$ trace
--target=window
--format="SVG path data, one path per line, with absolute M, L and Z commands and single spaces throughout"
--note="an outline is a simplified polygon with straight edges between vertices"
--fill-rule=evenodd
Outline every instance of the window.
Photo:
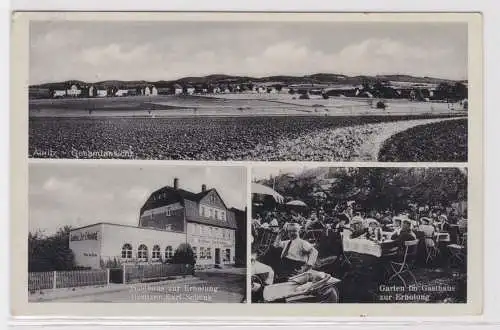
M 156 261 L 160 259 L 161 257 L 160 246 L 158 245 L 154 245 L 152 252 L 152 260 Z
M 148 261 L 148 249 L 146 245 L 142 244 L 138 247 L 137 257 L 139 260 L 140 261 Z
M 167 246 L 165 250 L 165 258 L 167 259 L 171 259 L 173 256 L 173 251 L 172 246 Z
M 129 244 L 127 243 L 123 245 L 122 250 L 121 257 L 124 259 L 132 259 L 132 246 Z
M 199 216 L 203 217 L 204 215 L 204 207 L 202 207 L 204 206 L 200 207 L 199 214 Z
M 225 212 L 223 211 L 221 211 L 221 220 L 226 221 L 225 214 Z
M 215 210 L 215 218 L 218 219 L 219 219 L 219 215 L 218 210 Z
M 212 235 L 212 228 L 210 227 L 206 228 L 208 229 L 207 232 L 208 232 L 207 234 L 210 238 Z
M 207 259 L 211 259 L 212 258 L 211 253 L 211 248 L 207 248 L 206 255 L 207 255 Z
M 210 209 L 210 218 L 213 218 L 214 216 L 214 210 L 212 209 Z
M 166 216 L 171 216 L 171 210 L 172 209 L 168 208 L 166 210 Z
M 192 249 L 193 249 L 194 258 L 197 259 L 198 258 L 197 251 L 197 247 L 193 247 Z
M 226 249 L 225 252 L 225 261 L 230 262 L 231 260 L 231 251 L 230 249 Z
M 205 257 L 205 249 L 202 247 L 200 247 L 200 259 L 204 259 Z

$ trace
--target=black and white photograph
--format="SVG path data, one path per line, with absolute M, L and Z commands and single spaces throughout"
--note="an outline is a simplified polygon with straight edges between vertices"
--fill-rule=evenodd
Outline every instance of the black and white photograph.
M 467 260 L 468 250 L 467 169 L 451 167 L 324 167 L 296 165 L 284 167 L 258 166 L 252 167 L 251 281 L 252 303 L 383 303 L 396 304 L 419 303 L 454 304 L 467 303 Z
M 172 166 L 149 164 L 82 164 L 30 163 L 29 168 L 29 193 L 28 282 L 26 286 L 29 302 L 71 302 L 186 303 L 243 303 L 246 299 L 247 190 L 246 168 L 235 166 Z
M 468 162 L 468 22 L 317 21 L 313 20 L 255 21 L 245 19 L 221 21 L 202 20 L 122 21 L 118 20 L 80 21 L 71 20 L 31 21 L 29 28 L 29 139 L 28 156 L 32 158 L 125 159 L 236 161 L 305 161 Z

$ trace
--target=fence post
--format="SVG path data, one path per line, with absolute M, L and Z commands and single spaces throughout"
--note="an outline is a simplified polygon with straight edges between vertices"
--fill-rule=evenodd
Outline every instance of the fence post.
M 126 266 L 125 262 L 122 266 L 123 271 L 122 278 L 122 283 L 125 284 L 126 284 Z
M 108 268 L 106 269 L 107 285 L 111 284 L 110 283 L 110 268 Z
M 55 271 L 53 271 L 53 289 L 56 289 L 57 287 L 57 272 Z

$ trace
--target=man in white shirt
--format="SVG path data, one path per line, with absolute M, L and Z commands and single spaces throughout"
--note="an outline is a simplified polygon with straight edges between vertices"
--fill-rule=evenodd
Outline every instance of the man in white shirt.
M 274 243 L 274 247 L 278 248 L 282 248 L 281 257 L 281 266 L 279 272 L 280 278 L 288 278 L 296 274 L 299 274 L 310 270 L 316 262 L 318 256 L 318 252 L 314 246 L 299 237 L 300 226 L 294 223 L 288 225 L 286 229 L 288 234 L 289 240 L 282 240 L 282 236 L 283 232 L 280 232 L 277 236 Z

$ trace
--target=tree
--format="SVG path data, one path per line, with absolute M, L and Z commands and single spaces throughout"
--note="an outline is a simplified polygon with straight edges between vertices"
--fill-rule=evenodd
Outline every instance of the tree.
M 196 261 L 194 256 L 194 252 L 190 244 L 186 243 L 181 243 L 177 248 L 174 253 L 174 255 L 172 259 L 172 263 L 177 264 L 183 264 L 194 265 Z
M 40 231 L 30 232 L 28 236 L 28 271 L 35 272 L 61 270 L 70 270 L 75 268 L 75 264 L 73 252 L 69 248 L 69 236 L 71 228 L 70 226 L 66 226 L 59 229 L 54 235 L 46 236 Z

